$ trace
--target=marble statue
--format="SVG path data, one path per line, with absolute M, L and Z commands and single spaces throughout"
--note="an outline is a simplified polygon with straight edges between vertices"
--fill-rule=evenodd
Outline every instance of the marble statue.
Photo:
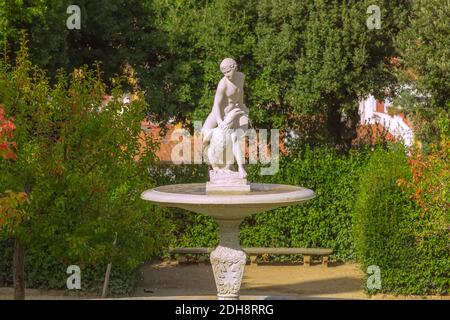
M 244 167 L 244 157 L 242 148 L 240 143 L 248 127 L 248 120 L 249 110 L 244 103 L 244 91 L 243 89 L 245 77 L 243 73 L 237 71 L 237 65 L 236 61 L 230 58 L 225 58 L 220 65 L 220 69 L 224 76 L 219 82 L 217 88 L 212 109 L 203 126 L 202 131 L 204 144 L 208 147 L 207 154 L 208 160 L 212 167 L 210 174 L 210 184 L 226 184 L 230 185 L 230 182 L 240 186 L 238 189 L 242 191 L 249 190 L 246 180 L 247 174 Z M 238 173 L 232 170 L 236 161 L 238 168 Z

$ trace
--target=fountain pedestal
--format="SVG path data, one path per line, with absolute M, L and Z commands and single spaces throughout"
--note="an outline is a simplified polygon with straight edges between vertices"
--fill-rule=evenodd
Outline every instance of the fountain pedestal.
M 219 300 L 239 300 L 239 293 L 247 257 L 244 251 L 241 249 L 238 238 L 239 226 L 242 220 L 216 220 L 219 227 L 220 242 L 218 247 L 211 253 L 210 258 L 216 284 L 218 294 L 217 295 Z
M 266 184 L 252 183 L 250 192 L 242 194 L 208 194 L 206 183 L 184 184 L 170 185 L 153 188 L 142 193 L 141 198 L 166 207 L 176 207 L 210 216 L 218 223 L 220 236 L 219 246 L 212 252 L 210 257 L 218 293 L 218 299 L 227 300 L 239 300 L 239 292 L 246 262 L 246 254 L 240 247 L 238 235 L 239 226 L 245 217 L 284 206 L 300 204 L 315 197 L 314 192 L 310 189 L 294 186 L 274 184 Z

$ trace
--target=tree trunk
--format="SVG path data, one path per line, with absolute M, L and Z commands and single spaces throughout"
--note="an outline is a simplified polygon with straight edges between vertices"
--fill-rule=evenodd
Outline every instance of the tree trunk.
M 342 142 L 342 131 L 341 114 L 338 109 L 338 105 L 333 105 L 329 107 L 327 118 L 329 134 L 332 141 L 335 145 L 340 145 Z
M 340 110 L 338 105 L 334 105 L 329 108 L 328 114 L 328 125 L 330 136 L 336 146 L 344 147 L 343 148 L 348 150 L 351 146 L 353 139 L 357 137 L 356 130 L 359 118 L 358 109 L 347 109 L 344 113 Z
M 25 300 L 25 272 L 24 268 L 25 264 L 24 260 L 25 256 L 25 252 L 24 248 L 18 239 L 15 239 L 14 248 L 13 268 L 14 286 L 14 300 Z

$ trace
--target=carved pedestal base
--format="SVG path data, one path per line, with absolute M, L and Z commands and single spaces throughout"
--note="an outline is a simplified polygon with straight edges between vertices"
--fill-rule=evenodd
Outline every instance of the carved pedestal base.
M 239 300 L 239 293 L 246 261 L 246 254 L 241 250 L 237 250 L 225 247 L 219 246 L 211 253 L 210 257 L 218 293 L 218 300 Z
M 239 300 L 239 293 L 246 262 L 246 255 L 239 245 L 238 235 L 239 225 L 241 220 L 220 220 L 216 222 L 219 224 L 220 244 L 210 255 L 210 259 L 215 279 L 219 300 Z

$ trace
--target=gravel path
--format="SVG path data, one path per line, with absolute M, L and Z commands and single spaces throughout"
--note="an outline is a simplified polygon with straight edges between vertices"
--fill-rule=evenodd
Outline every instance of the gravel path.
M 441 299 L 450 300 L 450 296 L 429 296 L 425 297 L 415 296 L 395 296 L 380 294 L 369 298 L 362 289 L 363 274 L 357 264 L 331 264 L 327 267 L 319 265 L 309 267 L 301 265 L 246 265 L 241 290 L 241 299 Z M 137 286 L 134 297 L 128 297 L 123 299 L 214 299 L 216 290 L 210 264 L 184 264 L 180 265 L 175 261 L 154 261 L 148 263 L 141 268 L 142 279 Z M 74 292 L 54 291 L 46 291 L 27 289 L 27 299 L 37 300 L 42 299 L 98 299 L 98 296 L 79 294 Z M 0 299 L 11 299 L 13 295 L 13 288 L 0 288 Z

